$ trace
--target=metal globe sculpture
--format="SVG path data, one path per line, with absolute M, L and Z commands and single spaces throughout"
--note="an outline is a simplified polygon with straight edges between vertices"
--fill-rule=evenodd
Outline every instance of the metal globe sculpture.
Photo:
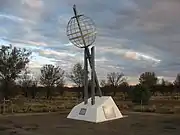
M 87 17 L 83 15 L 77 15 L 75 8 L 74 6 L 74 8 L 75 16 L 71 18 L 69 22 L 68 21 L 67 30 L 67 35 L 71 43 L 80 48 L 84 48 L 89 46 L 93 44 L 96 38 L 96 30 L 94 22 L 88 17 Z
M 93 45 L 89 51 L 89 46 L 93 44 L 95 40 L 96 36 L 96 31 L 95 26 L 92 20 L 89 18 L 83 15 L 77 15 L 76 8 L 75 4 L 73 7 L 74 15 L 74 17 L 71 17 L 70 21 L 68 22 L 67 29 L 67 35 L 71 43 L 72 43 L 76 46 L 84 49 L 84 78 L 83 76 L 84 82 L 84 94 L 83 92 L 84 101 L 74 107 L 73 108 L 67 117 L 67 118 L 79 120 L 83 120 L 93 122 L 100 122 L 121 118 L 123 117 L 121 113 L 111 97 L 109 96 L 102 96 L 102 92 L 100 88 L 98 80 L 95 69 L 95 48 Z M 89 92 L 89 79 L 90 79 L 91 88 L 91 92 L 90 94 Z M 90 66 L 90 78 L 88 76 L 88 66 Z M 90 97 L 89 99 L 89 93 Z M 91 101 L 91 106 L 90 104 Z
M 80 48 L 84 48 L 89 46 L 93 44 L 96 38 L 96 30 L 94 22 L 88 17 L 87 17 L 83 15 L 79 15 L 78 18 L 79 22 L 79 26 L 78 23 L 76 19 L 76 17 L 72 17 L 68 23 L 67 28 L 67 35 L 71 43 Z M 81 33 L 82 32 L 82 37 Z M 84 39 L 81 38 L 83 37 Z M 85 44 L 84 42 L 85 40 Z M 80 29 L 81 27 L 81 30 Z

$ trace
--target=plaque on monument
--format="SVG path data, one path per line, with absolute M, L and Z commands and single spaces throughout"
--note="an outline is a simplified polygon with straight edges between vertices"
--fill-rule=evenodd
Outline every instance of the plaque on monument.
M 102 109 L 103 107 L 104 114 L 106 119 L 111 119 L 116 117 L 116 115 L 113 107 L 109 106 L 111 107 L 107 106 L 103 106 Z
M 79 113 L 79 115 L 85 115 L 87 109 L 83 108 L 82 107 Z

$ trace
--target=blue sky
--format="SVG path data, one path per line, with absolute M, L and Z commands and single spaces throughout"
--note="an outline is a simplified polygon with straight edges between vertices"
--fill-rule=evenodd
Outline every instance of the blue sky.
M 53 64 L 58 65 L 67 72 L 70 71 L 73 65 L 78 62 L 83 62 L 83 50 L 75 47 L 69 41 L 66 35 L 66 27 L 69 20 L 73 15 L 72 8 L 73 4 L 76 4 L 77 8 L 80 12 L 93 19 L 96 24 L 97 30 L 97 39 L 95 43 L 96 49 L 96 69 L 99 79 L 106 79 L 106 74 L 109 72 L 123 72 L 128 77 L 128 81 L 133 84 L 137 82 L 139 76 L 142 72 L 149 71 L 156 72 L 157 75 L 171 81 L 175 79 L 176 74 L 180 72 L 180 27 L 179 29 L 180 21 L 180 0 L 107 0 L 0 0 L 0 44 L 11 44 L 18 47 L 24 47 L 33 51 L 32 58 L 29 66 L 33 73 L 37 75 L 39 74 L 39 68 L 44 64 Z

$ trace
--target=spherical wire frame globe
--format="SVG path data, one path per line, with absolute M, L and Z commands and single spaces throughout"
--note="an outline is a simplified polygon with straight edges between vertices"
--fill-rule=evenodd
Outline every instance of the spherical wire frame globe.
M 89 46 L 93 44 L 95 42 L 96 36 L 96 30 L 94 22 L 88 17 L 87 17 L 83 15 L 79 15 L 77 16 L 79 21 L 79 22 L 83 37 L 84 37 L 85 45 L 81 36 L 80 30 L 76 19 L 75 17 L 72 17 L 68 23 L 67 28 L 67 35 L 71 43 L 80 48 L 84 48 Z

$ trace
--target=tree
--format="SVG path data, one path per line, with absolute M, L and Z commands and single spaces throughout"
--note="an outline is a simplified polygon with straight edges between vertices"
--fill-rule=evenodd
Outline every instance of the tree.
M 30 71 L 27 69 L 25 69 L 24 73 L 20 76 L 19 83 L 19 85 L 23 88 L 24 96 L 27 97 L 28 97 L 28 92 L 29 88 L 33 86 L 33 79 L 30 74 Z
M 161 79 L 161 85 L 164 86 L 166 85 L 166 81 L 163 79 Z
M 163 94 L 166 93 L 170 92 L 171 93 L 172 93 L 174 89 L 173 88 L 173 84 L 170 82 L 162 78 L 159 82 L 160 83 L 153 87 L 153 90 L 154 88 L 153 92 L 159 92 Z
M 107 85 L 106 80 L 101 80 L 100 85 L 102 86 L 100 87 L 105 87 Z
M 114 92 L 113 91 L 114 95 L 113 93 L 114 97 L 116 94 L 116 89 L 115 88 L 117 88 L 123 83 L 126 81 L 126 78 L 125 78 L 123 73 L 116 72 L 112 72 L 112 73 L 107 74 L 107 84 L 112 87 L 114 88 Z
M 149 90 L 147 88 L 140 84 L 139 84 L 135 86 L 132 91 L 132 102 L 142 104 L 147 104 L 151 96 L 151 94 Z
M 123 93 L 124 99 L 125 101 L 128 97 L 129 99 L 130 91 L 131 93 L 130 84 L 129 86 L 128 82 L 123 82 L 119 87 L 120 91 Z
M 180 72 L 179 75 L 178 73 L 174 82 L 175 85 L 180 86 Z
M 180 91 L 180 72 L 179 75 L 178 73 L 174 82 L 174 85 L 176 89 L 176 91 Z
M 34 99 L 36 95 L 37 91 L 36 92 L 38 80 L 33 76 L 32 75 L 30 71 L 26 68 L 20 77 L 18 83 L 23 89 L 24 94 L 25 98 L 26 96 L 27 98 L 29 93 L 32 97 Z
M 77 88 L 78 86 L 77 96 L 79 100 L 81 97 L 84 97 L 84 91 L 82 91 L 82 95 L 81 96 L 81 91 L 80 90 L 84 85 L 84 71 L 83 67 L 81 63 L 76 63 L 73 67 L 71 72 L 69 73 L 68 77 L 75 85 L 76 83 Z
M 168 81 L 162 78 L 161 81 L 161 83 L 159 83 L 163 86 L 166 86 L 171 85 L 171 82 Z
M 156 86 L 158 79 L 155 74 L 154 72 L 144 72 L 146 73 L 142 73 L 139 78 L 139 81 L 141 85 L 144 85 L 142 86 L 149 88 L 147 89 L 151 89 L 155 84 Z
M 31 95 L 34 100 L 35 97 L 37 92 L 37 88 L 38 80 L 35 78 L 33 78 L 32 82 L 31 91 Z
M 84 84 L 84 70 L 81 63 L 77 63 L 73 66 L 72 70 L 68 76 L 69 77 L 71 81 L 77 85 L 77 87 L 82 87 Z
M 0 79 L 2 82 L 3 87 L 2 94 L 3 92 L 3 97 L 7 99 L 10 95 L 10 88 L 9 88 L 12 83 L 14 83 L 15 79 L 18 78 L 19 75 L 23 69 L 25 69 L 26 66 L 29 62 L 29 57 L 31 54 L 31 52 L 26 50 L 27 49 L 22 49 L 14 47 L 11 46 L 13 45 L 7 46 L 2 45 L 0 49 Z
M 121 90 L 121 92 L 126 93 L 127 92 L 128 94 L 129 86 L 128 82 L 122 82 L 119 86 L 119 87 Z
M 56 66 L 49 64 L 47 64 L 45 65 L 41 68 L 41 71 L 40 82 L 43 86 L 47 87 L 47 100 L 51 95 L 51 90 L 50 90 L 53 86 L 57 86 L 65 84 L 64 83 L 64 77 L 65 71 L 63 70 L 58 66 L 54 67 Z
M 122 84 L 122 83 L 126 81 L 126 78 L 125 78 L 123 73 L 116 72 L 112 72 L 112 73 L 107 74 L 107 77 L 108 85 L 115 87 L 117 87 Z

